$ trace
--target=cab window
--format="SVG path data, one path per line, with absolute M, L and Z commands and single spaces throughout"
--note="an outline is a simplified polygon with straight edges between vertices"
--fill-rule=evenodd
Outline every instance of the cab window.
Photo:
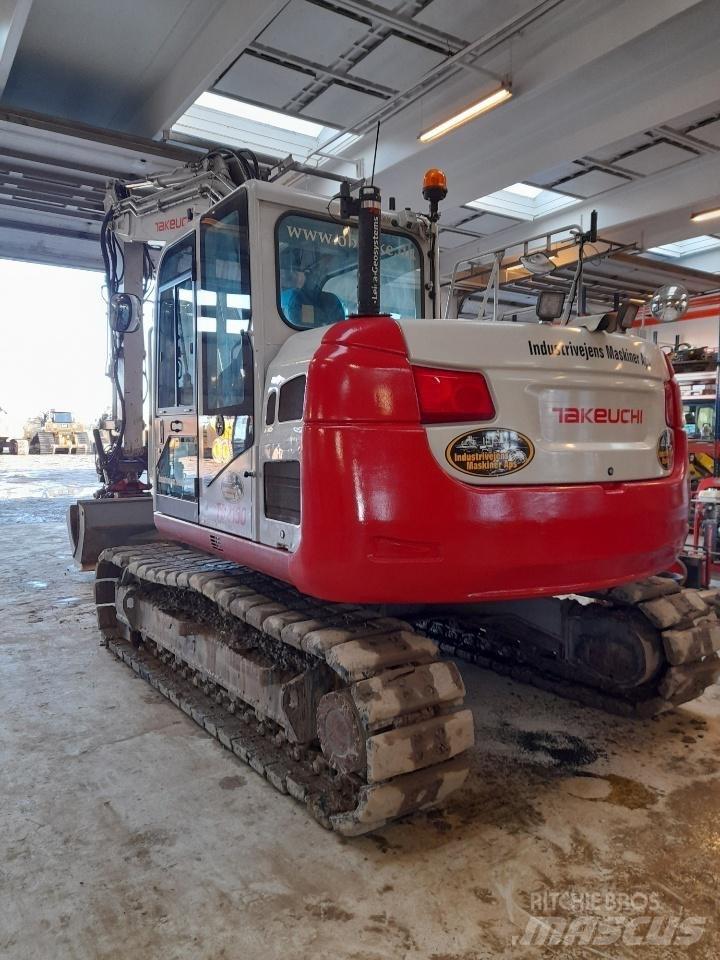
M 337 221 L 302 214 L 290 214 L 280 218 L 276 230 L 276 253 L 279 282 L 279 309 L 282 317 L 290 326 L 300 329 L 320 327 L 342 320 L 357 312 L 357 228 Z M 381 310 L 397 318 L 415 318 L 423 315 L 422 258 L 420 248 L 409 235 L 383 232 L 381 236 Z
M 230 416 L 251 416 L 253 401 L 253 351 L 249 333 L 251 320 L 250 275 L 247 198 L 245 191 L 239 191 L 208 215 L 202 217 L 200 228 L 201 286 L 198 292 L 198 327 L 201 335 L 202 379 L 202 413 Z
M 157 409 L 194 406 L 195 401 L 195 381 L 196 375 L 192 268 L 194 243 L 191 235 L 168 249 L 161 263 L 158 280 L 157 327 Z
M 713 403 L 691 403 L 684 406 L 685 431 L 690 439 L 712 439 L 715 435 L 715 409 Z

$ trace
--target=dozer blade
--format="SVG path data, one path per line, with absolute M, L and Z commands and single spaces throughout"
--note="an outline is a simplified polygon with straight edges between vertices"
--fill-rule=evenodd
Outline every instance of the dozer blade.
M 73 561 L 83 570 L 94 569 L 100 554 L 107 548 L 123 544 L 146 543 L 158 538 L 153 519 L 153 502 L 150 496 L 80 500 L 68 507 L 67 518 L 68 533 L 73 552 Z

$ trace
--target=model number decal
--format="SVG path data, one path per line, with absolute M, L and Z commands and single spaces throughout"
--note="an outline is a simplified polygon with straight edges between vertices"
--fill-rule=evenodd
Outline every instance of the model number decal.
M 511 474 L 523 469 L 532 461 L 535 452 L 534 445 L 528 437 L 514 430 L 501 427 L 494 427 L 486 429 L 470 431 L 454 439 L 446 448 L 446 459 L 455 468 L 470 475 L 482 477 L 497 477 Z
M 553 407 L 552 412 L 556 414 L 560 423 L 631 424 L 643 424 L 644 412 L 641 408 L 613 408 L 591 407 L 587 408 L 571 407 Z

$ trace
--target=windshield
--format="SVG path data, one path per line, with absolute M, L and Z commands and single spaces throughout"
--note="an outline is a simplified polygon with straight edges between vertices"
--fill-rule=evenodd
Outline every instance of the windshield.
M 73 420 L 72 414 L 69 412 L 63 412 L 53 411 L 52 416 L 53 422 L 58 423 L 71 423 Z
M 318 327 L 339 321 L 357 312 L 357 228 L 335 221 L 313 216 L 292 214 L 282 217 L 278 222 L 276 237 L 276 252 L 279 276 L 279 306 L 283 317 L 291 326 L 302 329 Z M 420 248 L 409 235 L 381 232 L 381 311 L 397 318 L 414 318 L 422 316 L 422 265 Z
M 684 402 L 684 420 L 685 430 L 689 438 L 700 439 L 712 439 L 715 434 L 715 411 L 714 402 L 703 401 L 705 402 Z

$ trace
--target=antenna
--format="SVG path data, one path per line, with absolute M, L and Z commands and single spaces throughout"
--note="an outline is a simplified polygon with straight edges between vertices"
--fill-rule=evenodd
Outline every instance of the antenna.
M 340 215 L 343 220 L 358 217 L 358 260 L 357 281 L 358 301 L 357 316 L 376 316 L 380 314 L 381 208 L 381 197 L 379 188 L 374 186 L 374 180 L 380 125 L 378 120 L 376 131 L 375 145 L 370 183 L 360 186 L 358 199 L 352 197 L 349 183 L 342 181 L 340 189 Z
M 372 169 L 370 182 L 370 186 L 373 186 L 374 182 L 374 176 L 376 164 L 377 153 L 379 137 L 380 127 L 380 120 L 378 120 L 376 129 L 376 133 L 374 151 Z

